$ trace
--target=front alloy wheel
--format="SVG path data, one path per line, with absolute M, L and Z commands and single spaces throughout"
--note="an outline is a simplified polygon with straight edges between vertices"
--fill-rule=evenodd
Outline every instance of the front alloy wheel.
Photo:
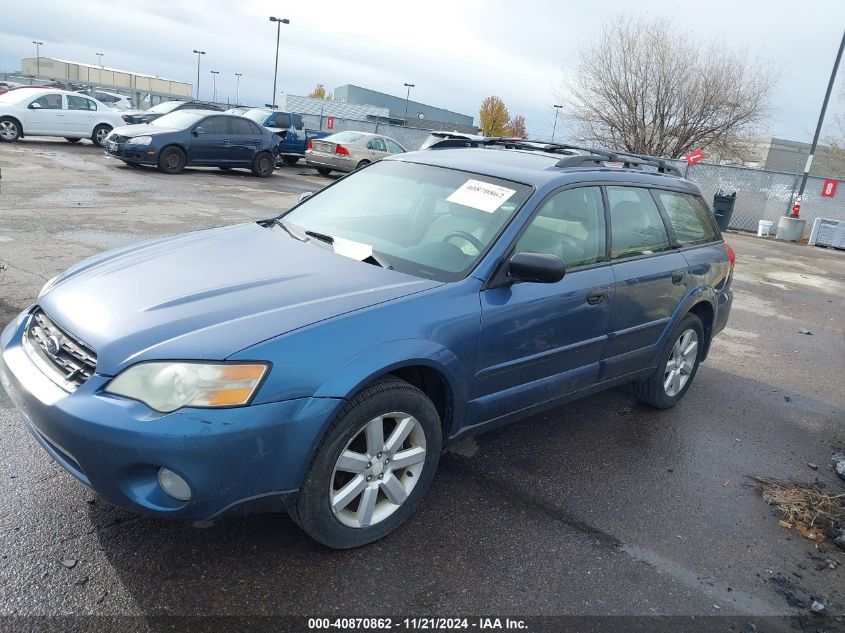
M 329 490 L 329 500 L 334 515 L 344 525 L 355 528 L 367 527 L 379 523 L 395 512 L 409 496 L 419 480 L 426 453 L 426 438 L 421 425 L 412 415 L 400 412 L 391 412 L 374 418 L 365 424 L 349 442 L 336 462 Z

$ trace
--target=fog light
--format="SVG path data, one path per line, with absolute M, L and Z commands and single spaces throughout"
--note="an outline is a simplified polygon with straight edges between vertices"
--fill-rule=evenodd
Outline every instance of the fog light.
M 191 492 L 190 487 L 184 479 L 176 473 L 163 467 L 158 470 L 157 479 L 159 484 L 166 493 L 177 500 L 186 501 L 191 499 Z

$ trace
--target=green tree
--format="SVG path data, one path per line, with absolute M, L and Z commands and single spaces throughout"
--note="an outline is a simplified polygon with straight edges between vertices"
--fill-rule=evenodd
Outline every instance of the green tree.
M 482 103 L 479 114 L 481 133 L 486 136 L 493 137 L 505 136 L 508 131 L 508 125 L 510 118 L 507 108 L 503 100 L 497 96 L 488 96 Z
M 314 89 L 308 94 L 308 97 L 318 99 L 327 99 L 327 94 L 326 89 L 322 83 L 318 83 Z

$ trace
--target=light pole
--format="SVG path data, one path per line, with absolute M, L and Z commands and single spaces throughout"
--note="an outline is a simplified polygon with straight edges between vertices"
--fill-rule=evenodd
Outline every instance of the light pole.
M 36 50 L 36 54 L 37 70 L 36 75 L 40 76 L 40 46 L 45 44 L 39 41 L 34 41 L 31 43 L 35 44 Z
M 274 72 L 273 95 L 271 102 L 272 106 L 275 107 L 276 101 L 276 89 L 277 79 L 278 59 L 280 28 L 281 24 L 290 24 L 289 19 L 277 18 L 270 15 L 269 20 L 277 24 L 277 35 L 276 48 Z
M 827 88 L 814 136 L 807 161 L 805 165 L 803 176 L 794 207 L 792 211 L 792 217 L 798 218 L 803 194 L 816 149 L 826 110 L 839 66 L 845 47 L 845 31 L 843 35 L 838 51 Z
M 200 64 L 201 56 L 207 53 L 201 50 L 193 49 L 193 53 L 197 54 L 197 79 L 196 98 L 199 99 L 200 74 Z
M 556 124 L 557 126 L 558 116 L 560 109 L 564 106 L 556 104 L 552 106 L 555 108 L 555 119 L 553 129 L 552 139 L 550 140 L 555 141 Z
M 212 74 L 213 84 L 213 95 L 212 102 L 216 102 L 216 77 L 219 73 L 219 71 L 211 70 L 210 73 Z
M 242 75 L 242 73 L 235 73 L 236 79 L 236 104 L 234 105 L 240 105 L 239 94 L 239 84 L 240 78 Z
M 404 85 L 407 89 L 406 95 L 405 112 L 404 121 L 407 126 L 409 96 L 410 90 L 416 84 L 408 83 L 404 83 Z
M 101 69 L 103 68 L 102 61 L 103 54 L 98 52 L 96 55 L 98 58 L 98 63 Z

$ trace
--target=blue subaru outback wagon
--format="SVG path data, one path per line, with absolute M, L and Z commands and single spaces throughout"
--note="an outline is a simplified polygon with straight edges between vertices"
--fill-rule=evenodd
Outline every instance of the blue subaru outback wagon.
M 495 140 L 446 140 L 425 151 L 393 156 L 345 177 L 274 219 L 190 233 L 106 252 L 79 263 L 46 284 L 35 302 L 6 327 L 0 338 L 0 379 L 36 440 L 63 467 L 114 505 L 162 517 L 209 519 L 235 511 L 284 508 L 309 535 L 330 547 L 349 548 L 382 538 L 410 516 L 431 483 L 444 444 L 620 383 L 632 383 L 636 398 L 656 408 L 671 408 L 684 396 L 730 312 L 733 258 L 697 188 L 660 160 L 548 144 Z

